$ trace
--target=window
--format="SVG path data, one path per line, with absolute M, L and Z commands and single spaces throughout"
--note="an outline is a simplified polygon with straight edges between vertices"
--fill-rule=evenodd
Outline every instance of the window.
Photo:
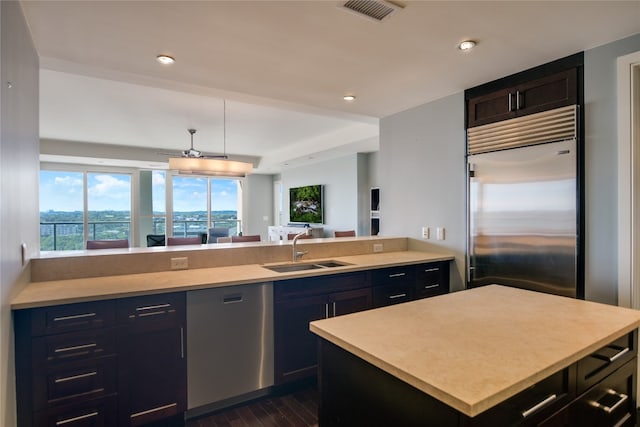
M 158 170 L 133 172 L 95 171 L 73 170 L 74 166 L 67 165 L 71 170 L 47 170 L 43 168 L 40 173 L 40 231 L 42 251 L 85 249 L 85 240 L 129 239 L 131 246 L 146 246 L 146 234 L 166 234 L 182 237 L 206 234 L 209 227 L 228 228 L 230 235 L 242 233 L 241 212 L 242 189 L 240 180 L 224 178 L 173 175 L 166 171 Z
M 40 249 L 44 251 L 51 250 L 75 250 L 84 249 L 86 240 L 131 239 L 132 220 L 131 215 L 131 174 L 104 172 L 89 172 L 41 170 L 40 175 Z
M 209 227 L 228 228 L 230 235 L 241 233 L 241 222 L 238 218 L 241 194 L 239 181 L 234 179 L 224 179 L 208 177 L 173 176 L 173 236 L 189 237 L 207 233 Z
M 84 248 L 84 174 L 80 172 L 72 172 L 50 171 L 42 170 L 40 176 L 40 249 L 44 251 L 59 250 L 76 250 Z
M 182 237 L 191 237 L 200 235 L 207 232 L 208 216 L 207 211 L 208 179 L 203 177 L 195 177 L 173 176 L 173 236 Z

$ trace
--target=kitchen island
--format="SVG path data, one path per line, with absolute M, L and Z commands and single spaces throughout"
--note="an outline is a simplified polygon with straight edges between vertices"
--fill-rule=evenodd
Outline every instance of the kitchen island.
M 397 425 L 471 426 L 544 425 L 575 426 L 635 425 L 637 329 L 640 324 L 640 312 L 633 310 L 495 285 L 491 285 L 423 300 L 312 322 L 309 329 L 322 338 L 319 346 L 320 426 L 374 426 Z

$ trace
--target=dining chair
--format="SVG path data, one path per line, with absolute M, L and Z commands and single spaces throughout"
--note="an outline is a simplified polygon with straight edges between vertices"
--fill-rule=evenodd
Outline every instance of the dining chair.
M 146 235 L 147 247 L 161 246 L 165 246 L 166 244 L 166 238 L 164 234 L 150 234 Z
M 356 235 L 356 234 L 354 230 L 349 230 L 347 231 L 334 231 L 334 237 L 355 237 Z
M 186 245 L 198 245 L 202 244 L 202 236 L 197 236 L 195 237 L 167 237 L 167 246 Z
M 241 236 L 232 236 L 231 238 L 233 243 L 238 242 L 257 242 L 261 241 L 261 236 L 259 235 L 243 235 Z
M 129 243 L 128 239 L 116 239 L 114 240 L 88 240 L 86 244 L 86 249 L 100 249 L 121 248 L 129 248 Z
M 209 228 L 208 233 L 208 242 L 211 243 L 216 243 L 218 238 L 223 237 L 228 237 L 229 235 L 229 228 L 221 227 L 212 227 L 214 228 Z

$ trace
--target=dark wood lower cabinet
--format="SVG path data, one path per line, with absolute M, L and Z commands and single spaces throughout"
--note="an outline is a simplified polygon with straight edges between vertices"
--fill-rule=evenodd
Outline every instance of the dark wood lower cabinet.
M 186 350 L 185 346 L 186 300 L 186 293 L 173 293 L 125 299 L 117 302 L 117 316 L 119 327 L 119 364 L 118 368 L 119 382 L 118 392 L 120 421 L 119 426 L 140 426 L 178 416 L 186 411 Z
M 183 330 L 186 317 L 184 292 L 88 303 L 72 304 L 16 311 L 14 315 L 16 343 L 16 384 L 19 427 L 108 427 L 176 425 L 183 424 L 186 407 L 186 365 Z
M 606 352 L 610 346 L 606 346 L 584 359 L 561 370 L 501 403 L 474 417 L 468 417 L 449 406 L 324 339 L 319 339 L 319 388 L 320 394 L 319 427 L 425 426 L 452 427 L 499 427 L 518 426 L 559 427 L 631 427 L 636 425 L 637 361 L 635 346 L 638 332 L 633 332 L 620 339 L 632 344 L 623 354 L 629 356 L 621 366 L 615 362 L 622 359 L 622 355 L 602 366 L 598 373 L 600 379 L 581 393 L 576 393 L 582 381 L 578 377 L 579 366 L 593 356 Z
M 315 376 L 317 372 L 317 337 L 309 331 L 309 322 L 368 309 L 372 307 L 371 290 L 367 285 L 364 274 L 356 276 L 327 276 L 322 280 L 313 279 L 306 291 L 308 296 L 282 297 L 290 283 L 276 283 L 276 299 L 274 311 L 275 367 L 275 382 L 279 385 Z M 346 288 L 357 288 L 343 291 L 335 291 L 341 288 L 340 283 Z M 334 289 L 334 292 L 326 293 L 323 289 Z M 299 283 L 296 285 L 305 286 Z M 358 282 L 361 277 L 362 281 Z
M 274 302 L 275 384 L 281 385 L 317 375 L 317 336 L 309 331 L 309 323 L 313 321 L 336 316 L 442 294 L 449 292 L 449 261 L 422 263 L 360 272 L 337 274 L 307 278 L 286 280 L 274 282 Z

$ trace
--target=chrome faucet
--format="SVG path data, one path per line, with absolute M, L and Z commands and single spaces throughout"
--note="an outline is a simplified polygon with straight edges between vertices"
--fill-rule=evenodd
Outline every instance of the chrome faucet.
M 299 258 L 308 253 L 308 251 L 298 251 L 297 248 L 297 241 L 300 237 L 304 236 L 308 236 L 311 235 L 311 228 L 306 228 L 304 232 L 299 233 L 294 236 L 292 244 L 292 252 L 293 250 L 292 262 L 296 262 Z

